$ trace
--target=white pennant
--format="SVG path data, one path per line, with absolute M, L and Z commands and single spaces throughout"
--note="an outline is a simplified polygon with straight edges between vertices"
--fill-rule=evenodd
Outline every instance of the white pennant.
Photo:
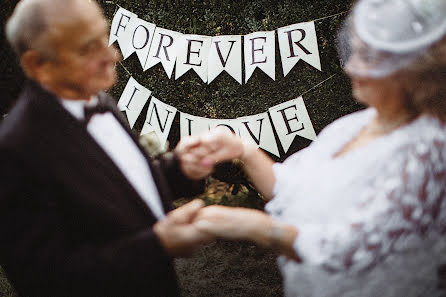
M 280 104 L 269 109 L 270 114 L 277 133 L 281 142 L 283 148 L 286 154 L 296 135 L 312 140 L 316 138 L 315 132 L 308 114 L 302 97 L 300 97 L 281 104 Z
M 131 37 L 130 30 L 130 24 L 133 19 L 138 17 L 137 15 L 123 8 L 119 8 L 114 17 L 112 23 L 111 29 L 110 31 L 109 46 L 117 40 L 121 50 L 121 51 L 124 56 L 127 49 L 130 37 Z
M 189 114 L 183 113 L 180 112 L 180 138 L 182 138 L 191 135 L 199 135 L 208 131 L 209 131 L 209 128 L 210 120 L 206 118 L 202 117 L 194 116 Z
M 321 67 L 317 39 L 314 22 L 306 22 L 283 27 L 278 29 L 278 38 L 282 63 L 284 75 L 285 77 L 287 75 L 300 59 L 301 59 L 317 69 L 321 71 Z
M 260 114 L 237 118 L 240 122 L 240 136 L 245 140 L 279 157 L 280 157 L 272 126 L 267 112 Z
M 242 85 L 242 36 L 234 35 L 232 36 L 220 36 L 212 37 L 208 61 L 208 83 L 210 83 L 224 70 L 234 78 L 238 82 Z
M 172 124 L 174 120 L 177 109 L 171 106 L 160 101 L 152 96 L 147 113 L 147 116 L 142 129 L 141 134 L 142 135 L 155 131 L 160 141 L 161 146 L 163 147 L 167 140 Z
M 239 135 L 240 123 L 241 122 L 237 119 L 209 119 L 209 123 L 210 129 L 214 129 L 218 127 L 222 127 L 226 128 L 237 135 Z
M 180 38 L 180 42 L 178 44 L 179 48 L 177 56 L 176 68 L 175 75 L 175 79 L 179 78 L 189 70 L 192 69 L 196 72 L 201 79 L 206 83 L 208 78 L 208 58 L 211 40 L 211 37 L 198 35 L 184 35 Z
M 177 56 L 177 52 L 179 48 L 177 45 L 179 39 L 182 35 L 181 33 L 165 29 L 158 27 L 156 27 L 153 40 L 150 49 L 149 54 L 146 58 L 147 60 L 144 64 L 144 71 L 152 67 L 160 62 L 169 78 L 171 78 Z
M 129 32 L 130 36 L 127 48 L 123 57 L 125 59 L 135 52 L 136 52 L 142 67 L 144 67 L 150 48 L 156 26 L 141 19 L 137 18 L 133 18 L 129 25 Z
M 131 76 L 118 102 L 118 107 L 120 111 L 125 111 L 130 125 L 133 128 L 134 125 L 143 108 L 152 92 L 141 85 Z
M 257 32 L 249 34 L 244 36 L 244 40 L 245 74 L 245 83 L 247 82 L 257 67 L 263 71 L 275 81 L 275 31 L 268 31 L 266 32 Z

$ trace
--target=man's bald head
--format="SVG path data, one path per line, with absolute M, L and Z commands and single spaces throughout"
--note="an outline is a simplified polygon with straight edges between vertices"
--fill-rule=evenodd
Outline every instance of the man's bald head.
M 52 30 L 55 24 L 67 22 L 79 15 L 86 6 L 94 6 L 94 9 L 99 9 L 95 1 L 87 0 L 21 0 L 17 5 L 13 13 L 6 23 L 6 35 L 9 42 L 20 58 L 27 50 L 33 49 L 47 55 L 52 55 L 52 50 L 46 43 L 44 39 L 48 32 Z

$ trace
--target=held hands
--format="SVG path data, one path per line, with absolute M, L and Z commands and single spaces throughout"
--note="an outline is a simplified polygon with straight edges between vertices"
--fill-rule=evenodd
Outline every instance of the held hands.
M 161 243 L 169 255 L 177 257 L 188 256 L 201 245 L 214 241 L 217 237 L 232 240 L 250 240 L 264 247 L 275 249 L 290 259 L 301 262 L 301 260 L 293 248 L 293 244 L 298 234 L 297 229 L 290 225 L 287 225 L 274 220 L 262 211 L 238 207 L 212 206 L 204 207 L 203 201 L 197 199 L 169 213 L 166 218 L 156 223 L 153 228 Z
M 158 237 L 162 245 L 170 256 L 180 257 L 189 256 L 201 245 L 212 242 L 216 237 L 200 230 L 193 224 L 194 220 L 200 209 L 202 209 L 204 205 L 204 201 L 196 199 L 183 206 L 176 209 L 168 213 L 165 219 L 159 221 L 154 225 L 153 230 Z
M 222 238 L 234 240 L 251 240 L 263 246 L 269 246 L 268 234 L 263 231 L 270 229 L 272 222 L 271 218 L 262 211 L 238 207 L 230 207 L 215 205 L 201 209 L 195 219 L 194 225 L 201 231 Z
M 218 127 L 200 136 L 190 136 L 182 140 L 177 146 L 175 151 L 179 157 L 183 172 L 190 178 L 195 179 L 200 179 L 205 177 L 212 173 L 216 164 L 234 159 L 246 160 L 253 152 L 257 150 L 255 146 L 242 142 L 241 138 L 230 132 L 226 128 Z
M 204 207 L 204 201 L 197 199 L 168 213 L 165 219 L 158 221 L 153 228 L 161 243 L 169 255 L 177 257 L 189 256 L 200 246 L 214 241 L 216 237 L 237 240 L 251 240 L 263 246 L 269 246 L 269 237 L 262 232 L 271 225 L 271 219 L 264 213 L 260 211 L 251 209 L 219 206 L 212 206 Z
M 201 138 L 194 136 L 190 136 L 181 140 L 176 147 L 175 151 L 180 161 L 180 166 L 182 171 L 185 175 L 191 179 L 198 180 L 203 178 L 211 174 L 215 166 L 206 165 L 201 165 L 202 161 L 209 152 L 208 148 L 204 146 L 203 147 Z
M 295 227 L 274 220 L 262 211 L 251 209 L 220 206 L 209 206 L 200 210 L 196 216 L 194 224 L 199 231 L 221 238 L 235 240 L 249 240 L 254 242 L 261 246 L 274 249 L 288 258 L 297 262 L 301 262 L 300 258 L 296 253 L 293 246 L 298 233 Z

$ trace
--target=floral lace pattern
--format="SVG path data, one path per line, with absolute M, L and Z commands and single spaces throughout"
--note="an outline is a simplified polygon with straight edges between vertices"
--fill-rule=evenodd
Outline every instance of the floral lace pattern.
M 281 164 L 273 165 L 276 177 L 275 198 L 265 207 L 271 215 L 296 226 L 300 232 L 295 244 L 296 251 L 303 257 L 304 263 L 300 265 L 284 259 L 278 260 L 284 274 L 286 296 L 441 296 L 441 287 L 438 283 L 438 271 L 442 264 L 446 264 L 446 127 L 434 119 L 424 116 L 403 127 L 364 146 L 337 158 L 331 157 L 360 130 L 376 113 L 372 108 L 340 119 L 325 129 L 310 147 L 294 155 Z M 424 274 L 421 279 L 413 275 L 422 270 Z M 387 282 L 393 278 L 393 285 Z

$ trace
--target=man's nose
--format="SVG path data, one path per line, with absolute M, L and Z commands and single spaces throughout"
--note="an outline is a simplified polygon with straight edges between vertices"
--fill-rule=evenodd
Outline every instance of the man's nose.
M 108 42 L 106 42 L 102 44 L 102 49 L 99 54 L 103 59 L 103 60 L 107 62 L 111 62 L 116 63 L 121 60 L 122 57 L 120 53 L 116 48 L 114 45 L 110 46 L 108 46 Z
M 113 60 L 114 63 L 116 63 L 122 60 L 122 56 L 121 54 L 113 44 L 112 46 L 108 47 L 108 51 L 110 56 L 110 59 Z

